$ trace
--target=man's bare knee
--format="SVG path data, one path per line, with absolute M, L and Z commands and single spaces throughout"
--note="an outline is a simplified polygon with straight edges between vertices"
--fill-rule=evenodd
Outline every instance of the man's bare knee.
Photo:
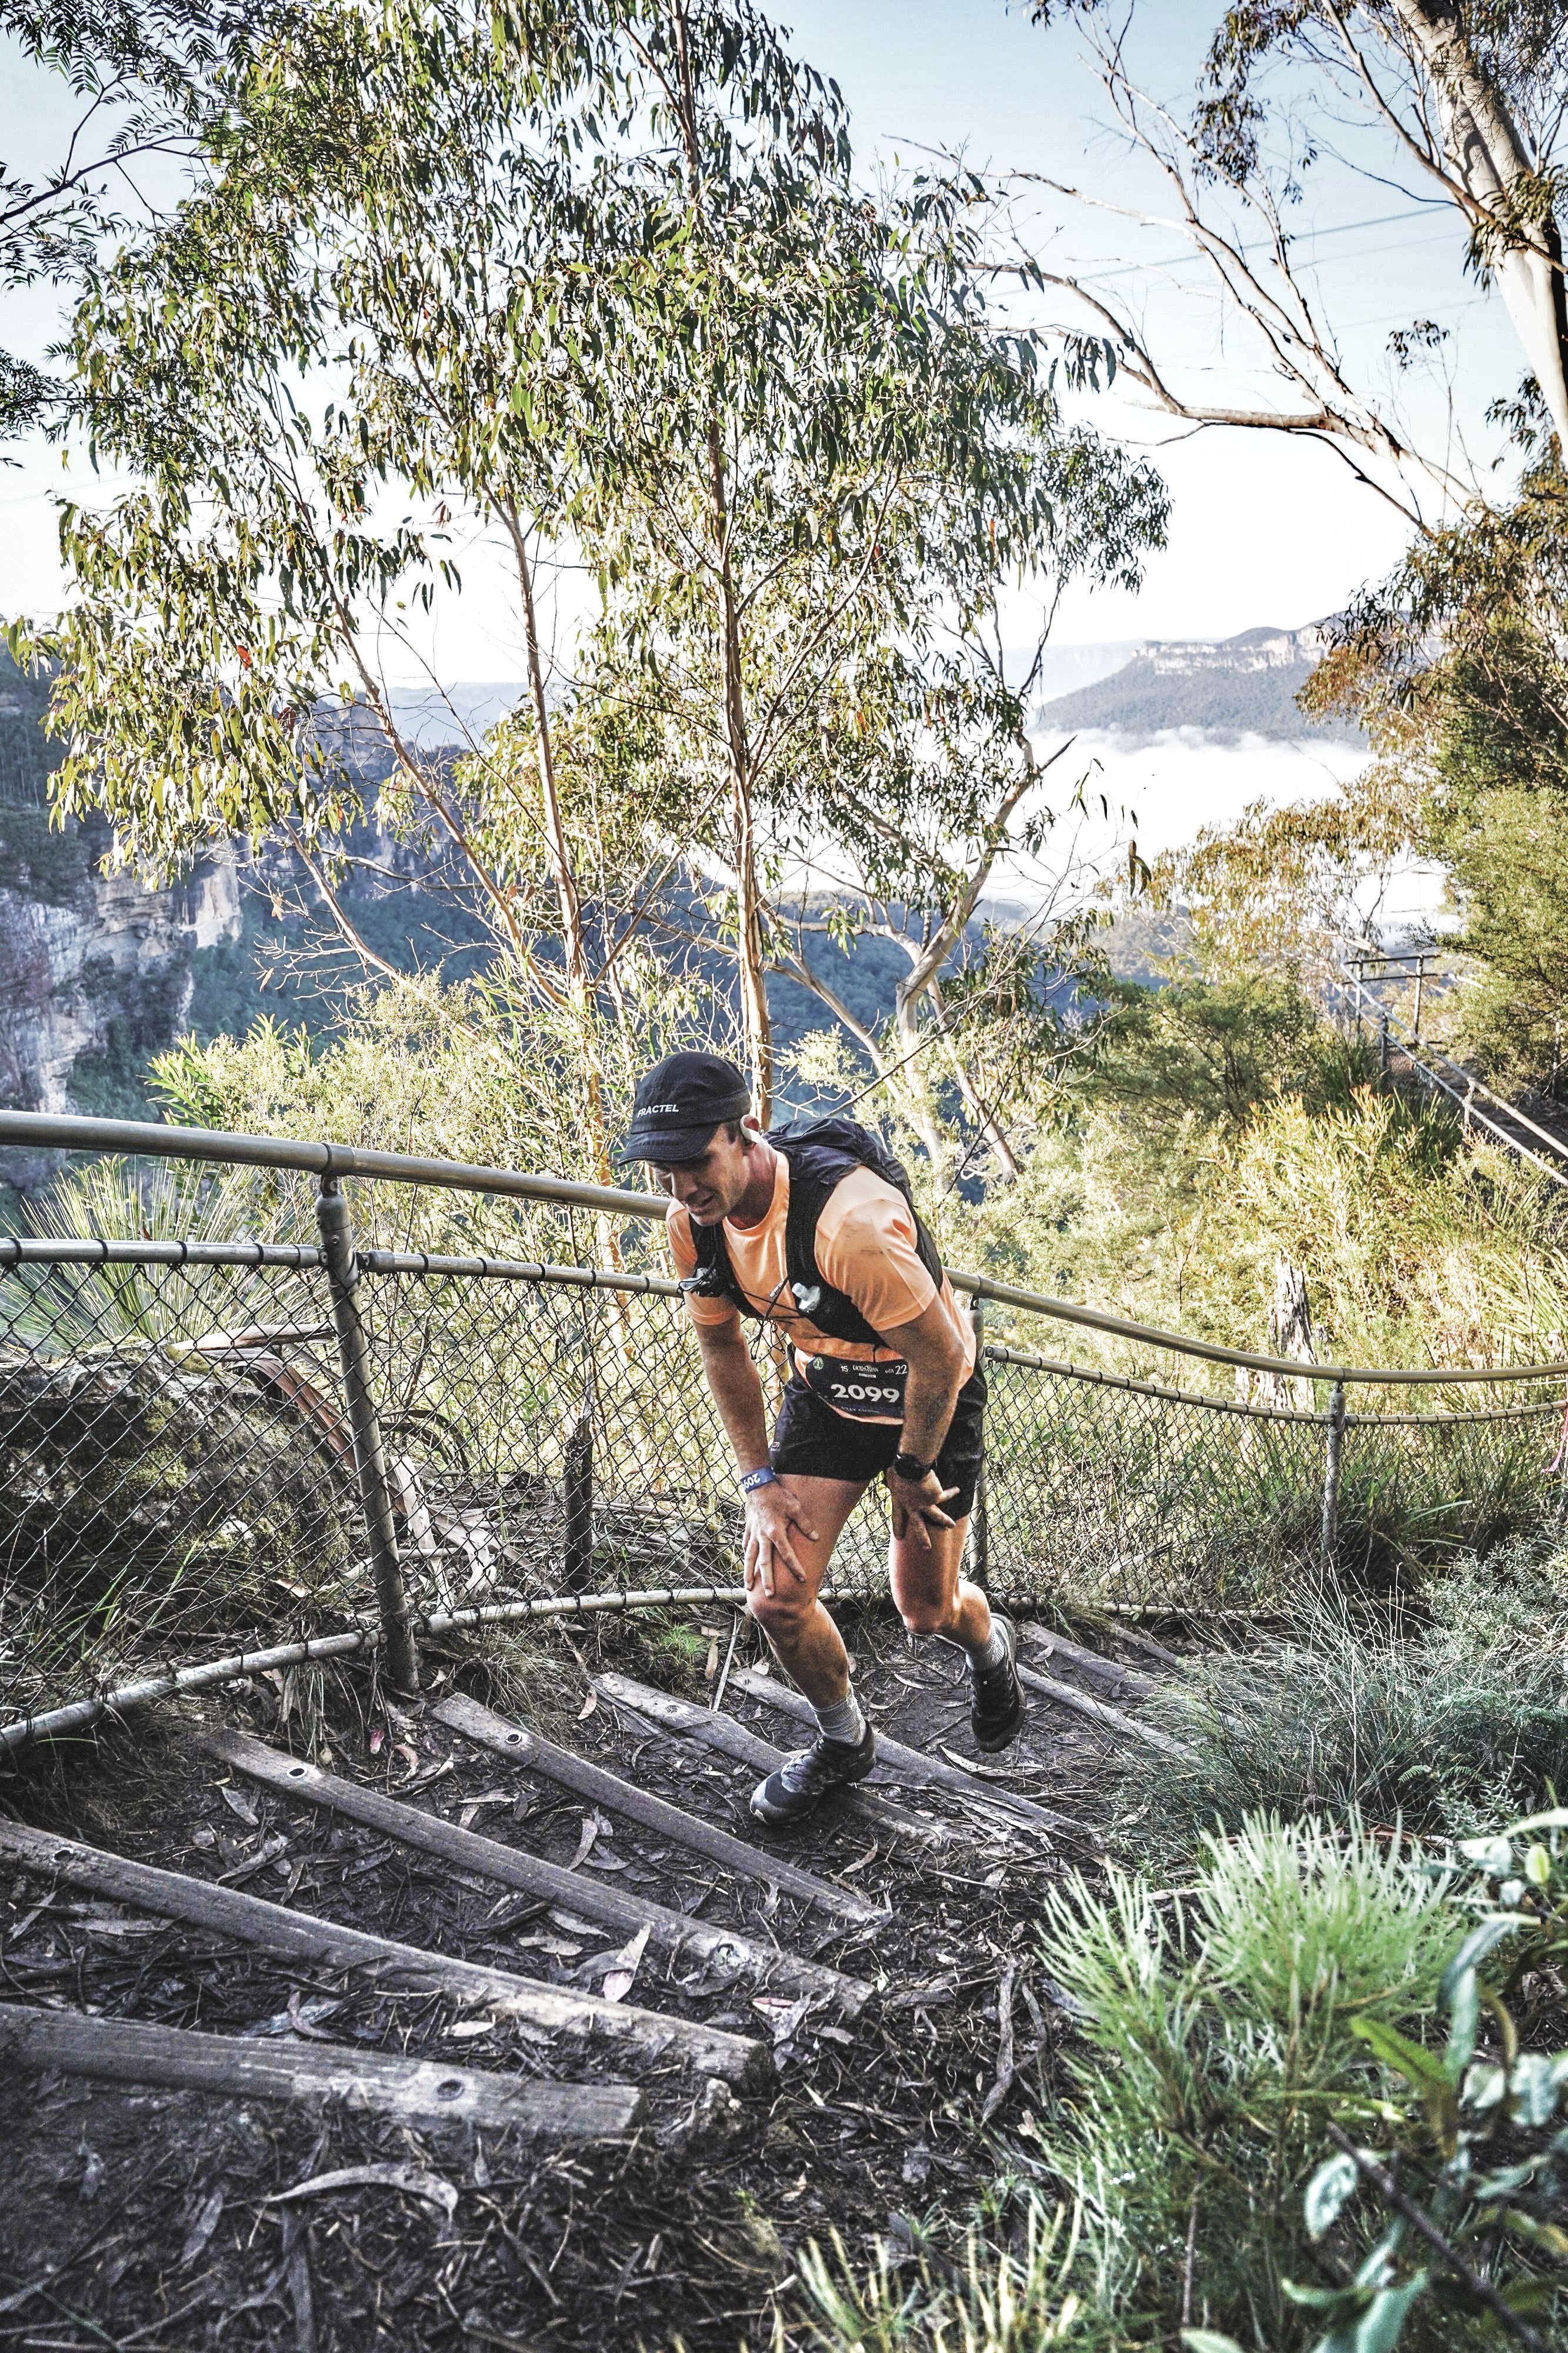
M 769 1596 L 759 1585 L 753 1586 L 747 1601 L 748 1614 L 761 1626 L 770 1640 L 786 1646 L 800 1637 L 815 1611 L 815 1599 L 780 1590 Z
M 956 1597 L 904 1600 L 900 1603 L 900 1612 L 907 1630 L 914 1637 L 930 1637 L 951 1632 L 956 1623 L 958 1612 Z

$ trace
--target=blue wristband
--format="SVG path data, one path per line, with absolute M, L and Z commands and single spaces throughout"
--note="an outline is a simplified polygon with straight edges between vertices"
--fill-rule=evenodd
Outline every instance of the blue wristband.
M 750 1495 L 767 1484 L 776 1482 L 777 1474 L 770 1465 L 763 1465 L 743 1475 L 740 1482 L 742 1494 Z

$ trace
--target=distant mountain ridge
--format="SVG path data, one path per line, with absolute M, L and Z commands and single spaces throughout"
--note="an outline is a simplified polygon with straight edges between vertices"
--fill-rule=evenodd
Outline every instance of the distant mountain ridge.
M 1149 743 L 1166 732 L 1192 729 L 1219 743 L 1234 743 L 1251 735 L 1276 742 L 1326 741 L 1361 744 L 1360 732 L 1343 722 L 1311 723 L 1295 700 L 1316 667 L 1329 640 L 1324 624 L 1312 624 L 1296 630 L 1258 626 L 1226 639 L 1152 641 L 1112 674 L 1045 703 L 1037 713 L 1037 724 L 1053 731 L 1105 732 L 1130 744 Z

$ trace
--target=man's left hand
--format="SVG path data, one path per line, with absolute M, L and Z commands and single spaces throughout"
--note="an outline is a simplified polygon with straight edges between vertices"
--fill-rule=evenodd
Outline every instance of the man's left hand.
M 958 1493 L 957 1486 L 943 1489 L 934 1469 L 928 1471 L 920 1482 L 907 1481 L 890 1468 L 885 1477 L 890 1498 L 893 1538 L 897 1542 L 912 1541 L 918 1548 L 930 1551 L 931 1529 L 951 1529 L 955 1524 L 944 1508 Z

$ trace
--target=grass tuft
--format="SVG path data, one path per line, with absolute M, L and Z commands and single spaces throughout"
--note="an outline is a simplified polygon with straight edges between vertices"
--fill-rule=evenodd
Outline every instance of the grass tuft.
M 1188 1680 L 1163 1692 L 1150 1714 L 1191 1753 L 1190 1763 L 1127 1755 L 1121 1767 L 1122 1829 L 1131 1846 L 1163 1865 L 1178 1867 L 1213 1826 L 1235 1831 L 1248 1814 L 1266 1810 L 1289 1819 L 1313 1811 L 1344 1821 L 1358 1814 L 1381 1830 L 1458 1838 L 1568 1790 L 1568 1557 L 1519 1540 L 1480 1560 L 1470 1556 L 1429 1585 L 1419 1608 L 1394 1618 L 1325 1607 L 1288 1635 L 1248 1650 L 1210 1652 L 1193 1662 Z

